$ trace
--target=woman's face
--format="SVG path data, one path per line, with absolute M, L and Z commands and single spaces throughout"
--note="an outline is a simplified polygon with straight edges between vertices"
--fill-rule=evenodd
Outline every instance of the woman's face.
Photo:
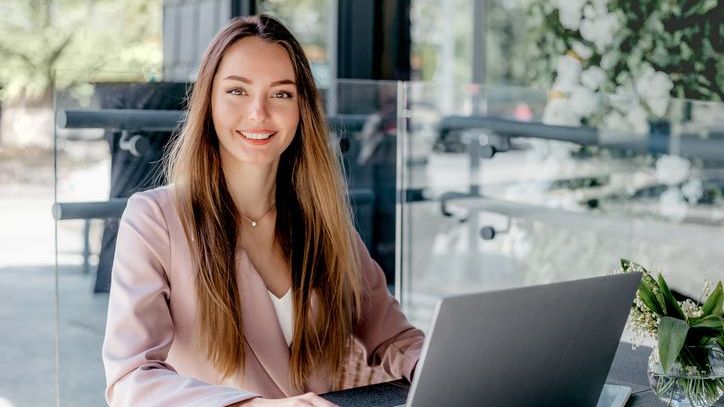
M 222 162 L 231 160 L 241 163 L 270 164 L 277 162 L 280 156 L 293 140 L 299 121 L 299 105 L 294 70 L 287 51 L 280 45 L 267 42 L 257 37 L 247 37 L 238 41 L 226 50 L 213 81 L 211 100 L 212 119 L 219 141 Z

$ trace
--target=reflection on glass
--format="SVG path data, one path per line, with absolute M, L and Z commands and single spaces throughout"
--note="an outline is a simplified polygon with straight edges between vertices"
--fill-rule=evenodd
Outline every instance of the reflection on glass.
M 525 88 L 463 85 L 450 88 L 427 83 L 352 81 L 338 81 L 329 116 L 330 142 L 341 151 L 349 183 L 357 228 L 414 323 L 425 329 L 430 320 L 436 298 L 443 295 L 533 284 L 606 274 L 614 269 L 620 256 L 664 269 L 674 289 L 684 295 L 697 295 L 705 278 L 718 278 L 724 218 L 722 185 L 724 148 L 724 104 L 671 100 L 663 120 L 652 122 L 647 133 L 582 126 L 557 126 L 541 124 L 551 95 Z M 60 328 L 60 398 L 64 405 L 103 405 L 104 377 L 100 354 L 104 330 L 114 225 L 121 212 L 108 207 L 106 215 L 58 221 L 58 241 Z M 109 201 L 161 183 L 156 165 L 176 120 L 181 117 L 158 116 L 154 122 L 172 124 L 148 129 L 111 125 L 92 128 L 71 125 L 56 129 L 58 152 L 57 190 L 59 202 Z M 86 99 L 66 93 L 56 93 L 57 109 L 153 108 L 138 101 L 164 101 L 152 107 L 178 113 L 186 84 L 159 84 L 89 85 Z M 372 371 L 374 381 L 385 377 Z
M 452 89 L 425 83 L 411 83 L 407 88 L 407 127 L 403 145 L 401 255 L 402 302 L 415 321 L 424 326 L 430 320 L 435 298 L 443 295 L 573 279 L 613 272 L 620 257 L 633 258 L 665 270 L 675 290 L 684 295 L 697 296 L 705 279 L 714 280 L 720 273 L 717 264 L 723 260 L 717 247 L 724 237 L 721 227 L 724 218 L 721 181 L 724 152 L 723 104 L 672 100 L 663 119 L 648 121 L 645 134 L 628 125 L 612 131 L 606 128 L 554 126 L 541 124 L 550 95 L 530 90 L 501 87 L 460 86 Z M 603 107 L 612 100 L 602 96 Z
M 299 1 L 277 0 L 263 0 L 261 4 L 261 11 L 277 17 L 291 30 L 300 41 L 309 60 L 313 74 L 319 88 L 326 89 L 330 86 L 329 67 L 329 36 L 330 18 L 337 18 L 330 15 L 331 0 L 307 0 Z
M 87 83 L 72 91 L 56 91 L 56 188 L 57 202 L 64 205 L 56 205 L 58 281 L 59 331 L 59 398 L 63 405 L 104 405 L 105 376 L 101 358 L 101 349 L 104 335 L 111 267 L 114 254 L 116 229 L 122 209 L 115 201 L 129 196 L 135 191 L 157 185 L 161 180 L 158 169 L 162 151 L 180 115 L 164 126 L 162 116 L 140 122 L 124 113 L 103 113 L 103 109 L 150 109 L 179 111 L 185 94 L 186 84 L 152 82 L 148 83 Z

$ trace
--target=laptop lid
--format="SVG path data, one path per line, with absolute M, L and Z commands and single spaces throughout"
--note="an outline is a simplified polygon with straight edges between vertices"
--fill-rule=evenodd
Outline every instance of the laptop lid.
M 551 284 L 449 297 L 439 300 L 408 397 L 407 405 L 414 407 L 490 405 L 503 406 L 559 406 L 564 405 L 595 406 L 608 373 L 641 277 L 641 273 L 627 273 Z

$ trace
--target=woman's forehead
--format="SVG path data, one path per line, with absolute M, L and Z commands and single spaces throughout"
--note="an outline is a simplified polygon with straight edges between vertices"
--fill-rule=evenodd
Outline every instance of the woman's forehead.
M 217 79 L 222 80 L 230 76 L 245 78 L 256 84 L 258 82 L 262 84 L 289 80 L 295 81 L 295 74 L 291 60 L 285 48 L 281 45 L 266 41 L 258 37 L 247 37 L 235 42 L 225 51 L 217 71 Z

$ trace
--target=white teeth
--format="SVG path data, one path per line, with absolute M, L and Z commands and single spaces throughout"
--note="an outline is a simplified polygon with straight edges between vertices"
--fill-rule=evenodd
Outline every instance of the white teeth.
M 259 133 L 241 132 L 241 133 L 245 138 L 259 140 L 267 139 L 272 135 L 275 133 Z

